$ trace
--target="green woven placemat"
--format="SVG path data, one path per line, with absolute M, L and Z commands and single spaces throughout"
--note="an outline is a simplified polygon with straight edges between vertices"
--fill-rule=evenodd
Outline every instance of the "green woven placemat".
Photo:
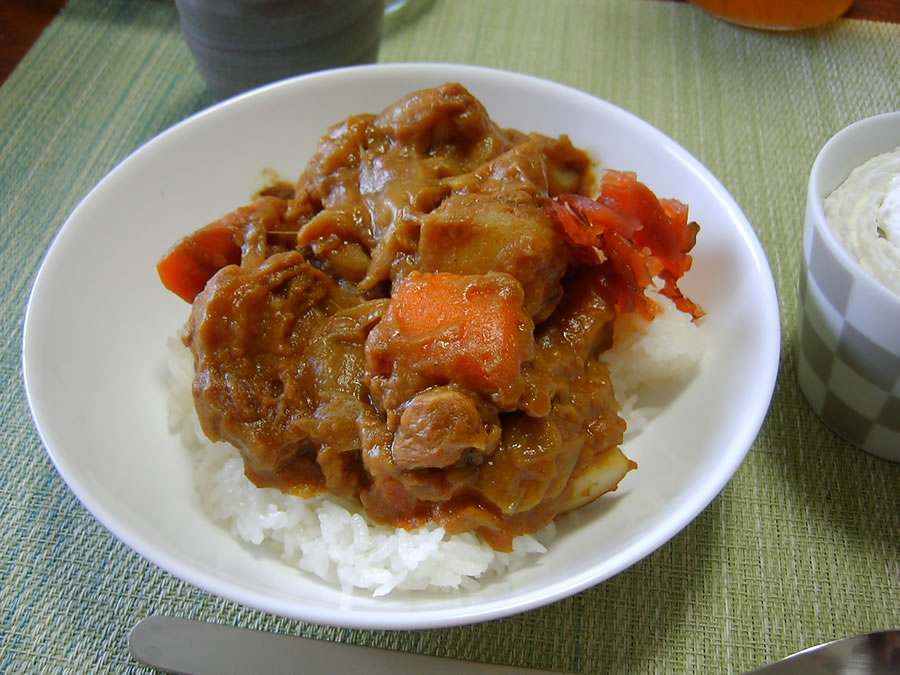
M 148 614 L 169 613 L 322 638 L 584 673 L 730 673 L 742 671 L 811 644 L 868 630 L 900 626 L 900 466 L 871 458 L 838 439 L 814 418 L 794 383 L 792 351 L 805 186 L 812 160 L 829 135 L 861 117 L 900 108 L 900 26 L 846 20 L 800 35 L 755 32 L 720 23 L 686 4 L 636 0 L 427 0 L 406 20 L 391 21 L 380 60 L 463 62 L 523 71 L 584 89 L 636 113 L 679 141 L 718 176 L 744 209 L 766 249 L 781 298 L 784 352 L 772 410 L 747 460 L 727 488 L 693 524 L 650 557 L 600 586 L 543 609 L 489 624 L 425 632 L 377 632 L 333 629 L 274 617 L 218 599 L 172 578 L 124 546 L 92 519 L 57 476 L 32 427 L 21 382 L 22 321 L 27 295 L 42 256 L 64 219 L 93 185 L 131 151 L 174 123 L 212 103 L 180 37 L 174 5 L 168 0 L 72 0 L 0 90 L 0 267 L 2 275 L 0 362 L 3 384 L 0 394 L 0 533 L 0 672 L 146 672 L 129 659 L 125 640 L 131 624 Z

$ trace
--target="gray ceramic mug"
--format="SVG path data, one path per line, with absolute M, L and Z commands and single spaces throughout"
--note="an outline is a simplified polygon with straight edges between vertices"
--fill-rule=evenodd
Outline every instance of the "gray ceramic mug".
M 384 12 L 384 0 L 176 0 L 183 35 L 200 73 L 215 97 L 222 99 L 265 84 L 307 72 L 376 61 L 381 40 Z

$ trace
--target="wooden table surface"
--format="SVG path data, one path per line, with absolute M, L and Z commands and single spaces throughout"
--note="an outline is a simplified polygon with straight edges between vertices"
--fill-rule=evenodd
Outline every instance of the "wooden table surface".
M 44 29 L 66 3 L 66 0 L 0 0 L 0 85 L 4 82 Z M 852 18 L 900 23 L 900 0 L 857 0 L 845 16 Z

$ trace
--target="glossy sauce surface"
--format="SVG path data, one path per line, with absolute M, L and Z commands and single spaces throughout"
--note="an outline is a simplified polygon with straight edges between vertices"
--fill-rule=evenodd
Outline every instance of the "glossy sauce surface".
M 552 219 L 549 204 L 560 193 L 585 193 L 594 186 L 590 158 L 564 136 L 555 139 L 498 127 L 468 90 L 453 83 L 411 94 L 380 113 L 352 116 L 330 129 L 291 192 L 281 187 L 183 239 L 160 263 L 160 272 L 168 286 L 193 303 L 183 338 L 195 355 L 194 401 L 203 430 L 211 439 L 229 441 L 242 452 L 248 477 L 256 484 L 306 496 L 324 491 L 359 501 L 374 520 L 409 528 L 434 520 L 453 533 L 477 530 L 497 549 L 510 551 L 514 536 L 539 530 L 576 498 L 595 467 L 616 478 L 599 492 L 611 489 L 634 466 L 618 449 L 625 431 L 606 366 L 596 357 L 610 345 L 614 311 L 605 299 L 603 279 L 575 262 L 569 244 Z

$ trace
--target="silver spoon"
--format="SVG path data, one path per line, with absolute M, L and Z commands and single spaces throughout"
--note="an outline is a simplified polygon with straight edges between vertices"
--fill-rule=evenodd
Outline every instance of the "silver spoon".
M 154 616 L 143 619 L 133 627 L 128 637 L 129 648 L 136 661 L 168 672 L 195 675 L 222 675 L 264 672 L 268 674 L 289 673 L 293 675 L 330 675 L 355 672 L 371 675 L 397 675 L 405 673 L 427 673 L 431 675 L 535 675 L 546 671 L 489 664 L 408 653 L 259 631 L 173 617 Z M 888 630 L 838 640 L 805 650 L 747 674 L 756 675 L 894 675 L 900 673 L 900 630 Z

